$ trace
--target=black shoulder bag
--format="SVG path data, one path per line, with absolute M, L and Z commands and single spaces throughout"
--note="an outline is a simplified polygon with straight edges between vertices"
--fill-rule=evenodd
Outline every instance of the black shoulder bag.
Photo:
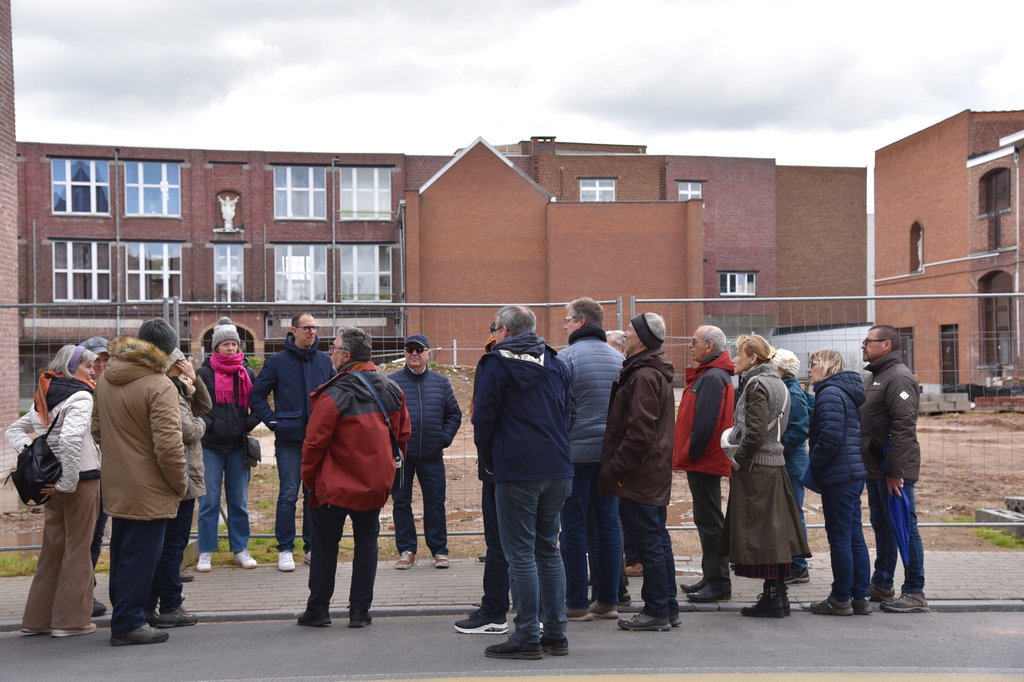
M 352 373 L 368 388 L 375 400 L 386 424 L 391 441 L 393 450 L 393 454 L 400 477 L 400 483 L 404 484 L 404 469 L 403 467 L 404 457 L 393 431 L 390 419 L 381 397 L 379 393 L 372 384 L 362 373 L 357 371 Z
M 59 480 L 62 474 L 62 466 L 48 444 L 48 437 L 58 421 L 59 414 L 53 420 L 45 435 L 35 438 L 30 444 L 26 445 L 18 455 L 17 468 L 8 476 L 8 480 L 13 480 L 15 486 L 23 503 L 30 506 L 42 505 L 49 501 L 50 495 L 41 494 L 43 486 L 54 484 Z

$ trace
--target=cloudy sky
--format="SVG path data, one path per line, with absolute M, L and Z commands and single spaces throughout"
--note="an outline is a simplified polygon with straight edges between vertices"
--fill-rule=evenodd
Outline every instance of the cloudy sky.
M 13 0 L 18 140 L 201 148 L 449 154 L 480 136 L 497 145 L 549 134 L 562 140 L 646 144 L 650 153 L 771 157 L 783 164 L 871 166 L 874 150 L 965 109 L 996 110 L 1024 108 L 1024 41 L 1019 40 L 1024 1 L 988 0 L 969 13 L 970 3 L 930 0 L 845 3 L 744 0 L 369 0 Z

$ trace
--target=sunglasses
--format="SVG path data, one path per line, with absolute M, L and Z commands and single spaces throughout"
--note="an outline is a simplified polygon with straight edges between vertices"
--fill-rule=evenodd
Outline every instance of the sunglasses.
M 427 349 L 423 347 L 405 347 L 405 352 L 411 354 L 421 354 L 426 353 Z

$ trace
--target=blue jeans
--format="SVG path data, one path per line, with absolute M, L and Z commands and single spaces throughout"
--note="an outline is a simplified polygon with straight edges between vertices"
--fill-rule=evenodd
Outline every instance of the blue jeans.
M 565 593 L 565 574 L 558 545 L 560 511 L 572 488 L 572 478 L 496 482 L 496 505 L 503 550 L 508 563 L 516 615 L 514 619 L 516 640 L 526 643 L 540 642 L 539 613 L 543 609 L 545 634 L 548 638 L 558 640 L 566 637 L 567 620 L 564 607 Z
M 247 549 L 250 536 L 250 524 L 247 506 L 247 499 L 251 470 L 246 464 L 242 448 L 226 452 L 203 448 L 206 494 L 199 498 L 198 547 L 200 552 L 215 552 L 218 548 L 218 524 L 220 512 L 221 488 L 222 479 L 227 502 L 227 527 L 230 551 L 237 553 Z
M 347 517 L 351 519 L 354 538 L 354 549 L 348 605 L 350 609 L 369 611 L 372 603 L 378 558 L 379 516 L 380 510 L 357 511 L 331 505 L 309 509 L 313 551 L 308 580 L 310 595 L 307 601 L 307 609 L 314 611 L 328 611 L 335 588 L 339 546 Z
M 864 480 L 820 486 L 822 506 L 829 545 L 833 578 L 831 594 L 833 599 L 841 602 L 865 598 L 870 578 L 870 558 L 863 535 L 861 513 L 861 497 L 864 487 Z
M 163 548 L 165 532 L 168 520 L 164 518 L 146 521 L 125 519 L 114 517 L 111 524 L 109 594 L 112 607 L 112 612 L 110 625 L 112 634 L 123 635 L 146 624 L 143 609 L 150 594 L 159 559 Z
M 168 613 L 174 611 L 181 605 L 183 588 L 180 579 L 184 550 L 188 543 L 196 499 L 189 499 L 180 501 L 177 516 L 172 519 L 167 519 L 163 548 L 157 566 L 149 597 L 144 607 L 148 611 L 156 610 L 159 599 L 160 613 Z
M 871 582 L 881 587 L 893 588 L 896 564 L 899 557 L 898 547 L 889 518 L 886 479 L 867 481 L 870 522 L 875 535 L 876 547 L 876 558 Z M 922 593 L 924 588 L 923 544 L 918 530 L 914 488 L 916 481 L 905 479 L 902 491 L 909 504 L 910 514 L 910 535 L 908 565 L 904 567 L 904 581 L 901 589 L 903 593 Z
M 482 486 L 482 512 L 486 550 L 483 583 L 484 593 L 481 602 L 481 608 L 485 614 L 498 620 L 504 620 L 510 607 L 509 594 L 510 587 L 508 563 L 503 553 L 497 515 L 495 486 L 493 482 L 483 481 Z
M 300 476 L 302 453 L 302 443 L 277 440 L 274 445 L 280 485 L 276 508 L 275 533 L 278 544 L 278 551 L 294 551 L 296 531 L 296 513 L 298 496 L 301 487 L 303 499 L 303 524 L 302 529 L 303 550 L 308 551 L 312 548 L 309 531 L 308 490 L 302 485 Z
M 644 576 L 641 595 L 645 605 L 643 612 L 652 617 L 667 618 L 679 611 L 676 595 L 674 558 L 670 538 L 666 527 L 667 513 L 666 507 L 647 505 L 625 497 L 620 499 L 619 509 L 623 526 L 644 569 Z
M 618 516 L 618 499 L 597 494 L 597 487 L 600 462 L 574 464 L 575 474 L 571 492 L 562 509 L 561 518 L 561 556 L 565 566 L 566 584 L 566 605 L 572 608 L 588 608 L 590 604 L 588 596 L 587 507 L 593 505 L 598 540 L 596 581 L 595 589 L 597 601 L 606 604 L 617 604 L 622 550 L 621 535 Z
M 445 504 L 447 484 L 444 461 L 440 457 L 433 460 L 407 460 L 402 468 L 397 471 L 392 491 L 393 505 L 393 516 L 396 544 L 399 553 L 408 551 L 416 553 L 418 544 L 415 523 L 412 510 L 413 478 L 418 479 L 422 491 L 424 536 L 426 545 L 433 556 L 448 554 Z
M 789 474 L 789 476 L 805 537 L 807 536 L 807 532 L 806 523 L 802 507 L 804 502 L 805 494 L 805 489 L 800 480 L 800 475 Z M 792 557 L 792 564 L 794 573 L 801 572 L 808 568 L 808 562 L 806 558 L 800 557 Z

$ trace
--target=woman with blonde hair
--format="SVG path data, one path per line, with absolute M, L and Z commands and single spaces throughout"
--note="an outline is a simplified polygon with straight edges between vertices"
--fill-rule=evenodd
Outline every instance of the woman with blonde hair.
M 833 579 L 831 592 L 825 600 L 812 604 L 810 610 L 815 614 L 848 616 L 853 614 L 868 615 L 872 612 L 867 594 L 870 578 L 870 559 L 862 531 L 861 504 L 867 473 L 862 456 L 862 442 L 860 424 L 860 408 L 865 400 L 865 392 L 859 373 L 846 370 L 842 356 L 838 351 L 825 349 L 812 353 L 809 359 L 809 374 L 817 397 L 811 417 L 809 434 L 810 454 L 807 473 L 820 491 L 827 535 L 829 541 Z
M 61 477 L 54 485 L 44 487 L 43 492 L 50 497 L 44 509 L 44 524 L 42 544 L 24 613 L 21 631 L 26 634 L 49 634 L 55 638 L 93 633 L 97 626 L 91 622 L 94 584 L 90 546 L 100 507 L 100 452 L 93 440 L 90 430 L 93 408 L 93 363 L 97 356 L 81 346 L 65 345 L 57 353 L 40 377 L 32 409 L 12 424 L 6 431 L 8 442 L 19 452 L 32 441 L 33 432 L 40 437 L 53 425 L 47 440 L 62 467 Z
M 736 404 L 733 429 L 725 434 L 729 450 L 734 450 L 732 478 L 720 554 L 729 557 L 738 576 L 764 580 L 764 589 L 756 604 L 741 610 L 743 616 L 782 618 L 790 613 L 785 580 L 791 574 L 793 557 L 811 557 L 801 525 L 797 506 L 785 467 L 782 441 L 790 410 L 789 392 L 772 361 L 776 352 L 762 336 L 745 334 L 736 339 L 735 374 L 740 375 L 742 386 Z

